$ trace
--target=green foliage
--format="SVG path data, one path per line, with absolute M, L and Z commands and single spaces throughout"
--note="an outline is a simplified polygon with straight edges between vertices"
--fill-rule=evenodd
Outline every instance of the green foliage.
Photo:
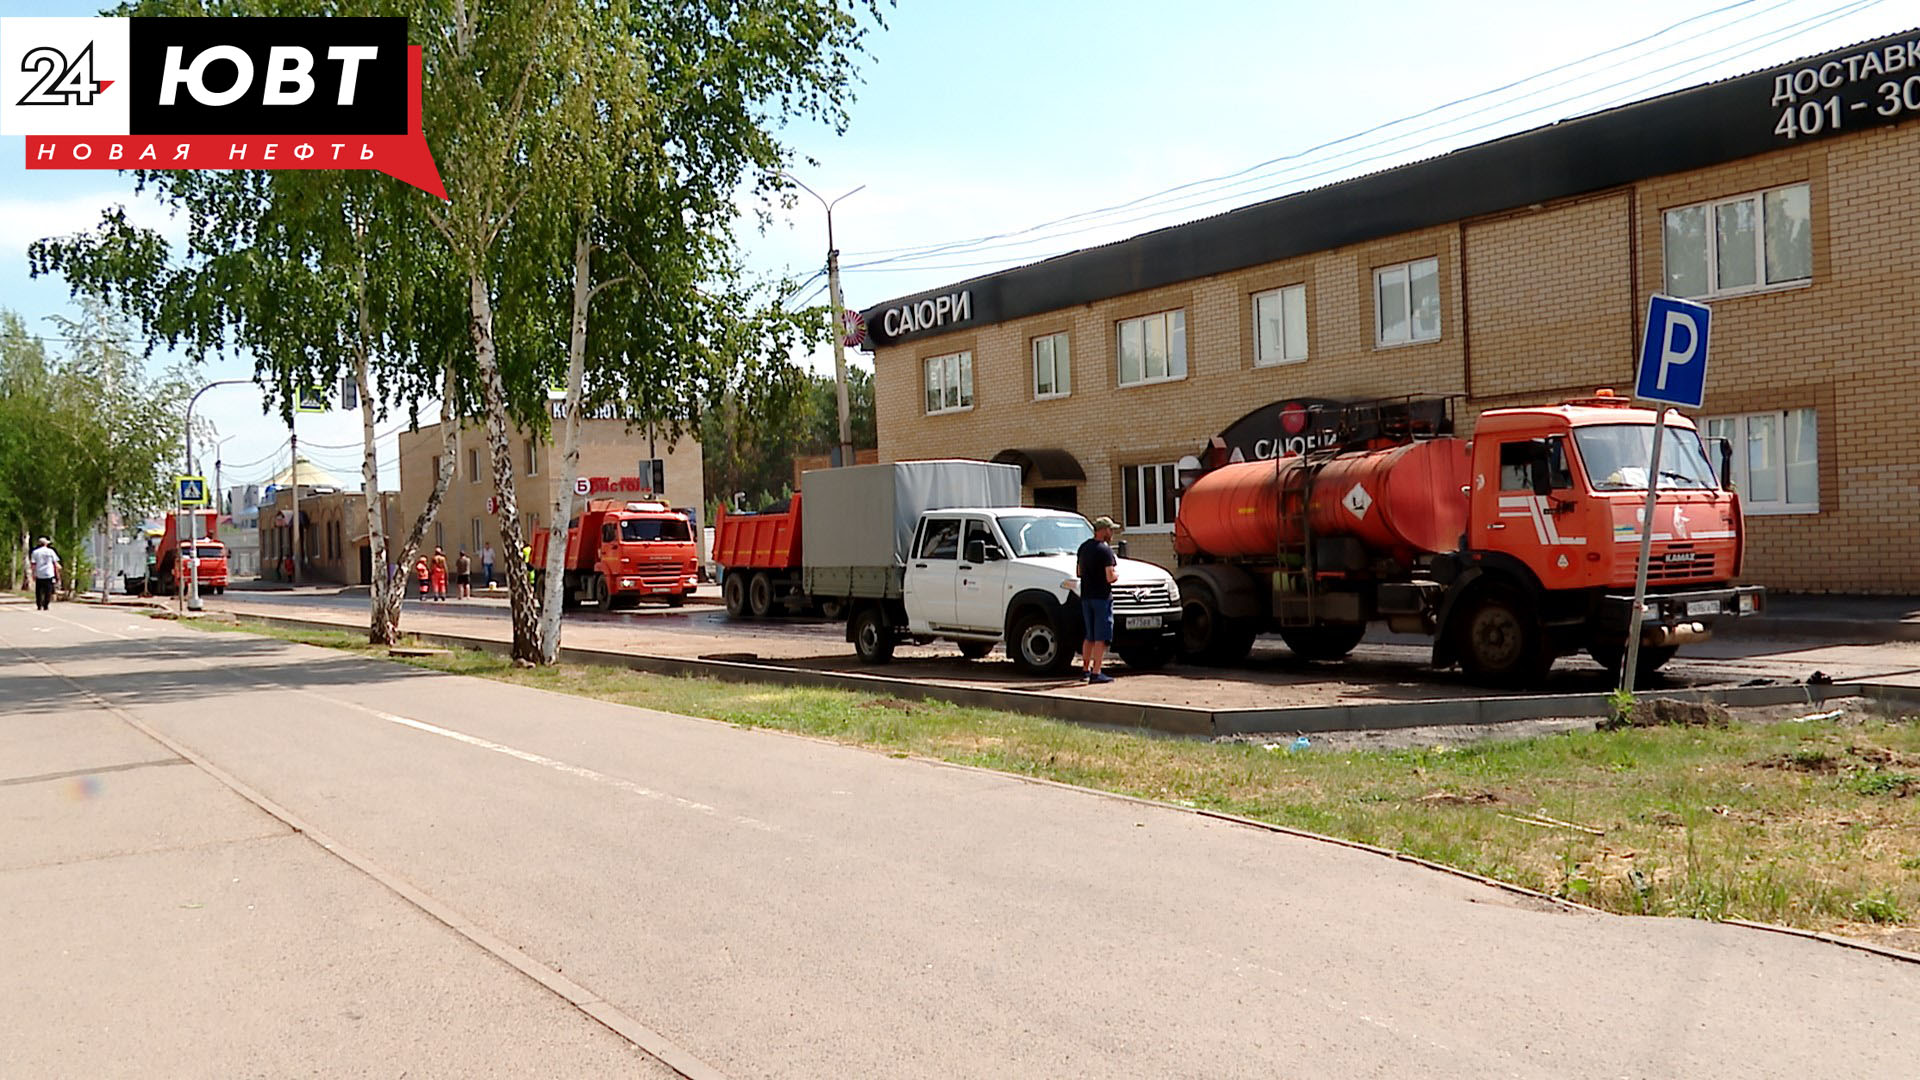
M 19 580 L 25 556 L 24 537 L 52 536 L 65 561 L 69 584 L 83 580 L 86 538 L 111 503 L 125 518 L 137 518 L 164 504 L 171 467 L 181 451 L 187 383 L 178 371 L 151 378 L 137 358 L 119 344 L 129 331 L 100 304 L 88 304 L 88 321 L 62 321 L 61 330 L 68 343 L 63 356 L 53 356 L 15 313 L 0 309 L 0 536 L 4 536 L 8 579 Z
M 1910 773 L 1880 769 L 1854 771 L 1848 777 L 1844 784 L 1855 793 L 1868 796 L 1901 795 L 1920 789 L 1920 776 Z
M 1630 726 L 1636 701 L 1634 694 L 1624 689 L 1617 689 L 1608 696 L 1609 718 L 1610 726 L 1619 727 Z
M 796 457 L 829 454 L 838 444 L 838 408 L 835 381 L 830 375 L 797 374 L 795 383 L 764 389 L 752 397 L 733 395 L 702 417 L 700 431 L 705 485 L 710 505 L 730 504 L 734 493 L 746 492 L 748 507 L 756 509 L 791 492 Z M 848 368 L 850 419 L 855 449 L 870 449 L 876 446 L 872 374 L 851 363 Z

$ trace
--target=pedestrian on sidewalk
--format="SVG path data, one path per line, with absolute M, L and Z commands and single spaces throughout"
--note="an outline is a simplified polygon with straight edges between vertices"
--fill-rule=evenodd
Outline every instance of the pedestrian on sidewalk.
M 430 565 L 428 559 L 424 554 L 417 559 L 414 569 L 414 574 L 418 582 L 417 595 L 422 602 L 431 599 L 430 582 Z
M 437 546 L 434 551 L 431 569 L 431 582 L 435 600 L 443 602 L 447 599 L 447 587 L 448 561 L 442 548 Z
M 458 553 L 455 569 L 455 581 L 458 591 L 458 596 L 463 599 L 471 598 L 471 570 L 472 562 L 470 556 L 462 546 Z
M 485 586 L 490 590 L 494 584 L 495 561 L 495 550 L 490 540 L 484 543 L 481 552 L 481 562 Z
M 1077 553 L 1077 568 L 1084 635 L 1083 649 L 1084 677 L 1089 684 L 1111 683 L 1114 679 L 1102 671 L 1104 657 L 1113 635 L 1112 586 L 1117 579 L 1117 560 L 1110 544 L 1117 525 L 1110 517 L 1102 516 L 1092 521 L 1094 536 L 1082 544 Z
M 30 551 L 30 559 L 35 586 L 36 607 L 40 610 L 49 610 L 59 578 L 61 562 L 48 537 L 40 537 L 39 545 Z

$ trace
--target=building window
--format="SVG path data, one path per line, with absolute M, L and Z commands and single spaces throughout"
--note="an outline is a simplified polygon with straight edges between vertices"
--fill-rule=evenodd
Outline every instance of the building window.
M 1071 386 L 1068 333 L 1060 333 L 1034 338 L 1032 344 L 1034 383 L 1034 398 L 1039 399 L 1065 397 L 1070 394 Z
M 438 454 L 431 458 L 431 478 L 434 484 L 438 484 L 441 466 L 441 458 Z
M 1179 500 L 1176 464 L 1167 463 L 1130 466 L 1123 468 L 1124 525 L 1128 530 L 1147 533 L 1172 531 Z
M 1268 365 L 1297 362 L 1307 359 L 1306 291 L 1303 283 L 1253 295 L 1253 307 L 1255 364 Z
M 1664 218 L 1664 249 L 1667 294 L 1681 297 L 1710 298 L 1801 284 L 1811 280 L 1810 187 L 1804 183 L 1666 211 Z
M 526 475 L 531 476 L 538 475 L 538 466 L 539 460 L 538 455 L 539 445 L 530 440 L 525 444 L 526 466 Z
M 435 544 L 436 548 L 444 548 L 444 522 L 436 522 L 434 527 L 435 531 Z
M 483 536 L 481 519 L 477 517 L 471 520 L 471 551 L 480 551 Z
M 973 408 L 973 388 L 972 359 L 970 351 L 927 358 L 924 362 L 926 411 L 928 415 L 966 410 Z
M 1119 385 L 1126 386 L 1183 379 L 1187 373 L 1186 332 L 1184 310 L 1180 309 L 1121 321 L 1116 326 Z
M 1706 435 L 1731 441 L 1734 485 L 1740 494 L 1744 511 L 1754 514 L 1798 514 L 1819 512 L 1816 410 L 1804 408 L 1709 418 L 1706 424 Z M 1717 469 L 1718 454 L 1710 455 Z
M 1376 344 L 1381 347 L 1437 340 L 1441 334 L 1441 320 L 1437 258 L 1429 258 L 1375 269 L 1376 309 Z
M 478 483 L 480 479 L 480 461 L 478 449 L 468 449 L 467 454 L 467 469 L 470 483 Z

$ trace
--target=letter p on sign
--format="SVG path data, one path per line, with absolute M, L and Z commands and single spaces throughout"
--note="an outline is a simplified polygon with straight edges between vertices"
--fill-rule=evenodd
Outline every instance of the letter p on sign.
M 1635 389 L 1635 398 L 1681 407 L 1698 409 L 1703 405 L 1711 312 L 1705 305 L 1663 296 L 1654 296 L 1650 300 Z

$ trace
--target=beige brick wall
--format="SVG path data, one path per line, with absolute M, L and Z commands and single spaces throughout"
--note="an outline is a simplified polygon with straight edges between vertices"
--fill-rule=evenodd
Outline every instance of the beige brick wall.
M 654 438 L 651 449 L 644 428 L 629 432 L 621 420 L 587 420 L 581 426 L 580 476 L 633 477 L 644 458 L 665 458 L 666 500 L 672 506 L 704 508 L 703 458 L 699 441 L 686 437 L 671 445 L 666 438 Z M 425 541 L 429 549 L 438 541 L 452 559 L 462 546 L 475 554 L 473 534 L 477 520 L 482 539 L 500 548 L 498 517 L 487 512 L 488 498 L 493 495 L 489 449 L 483 427 L 468 426 L 458 434 L 454 473 L 438 517 L 439 530 L 430 527 Z M 511 434 L 511 452 L 515 467 L 516 502 L 525 533 L 548 524 L 559 475 L 559 449 L 548 445 L 539 446 L 535 472 L 529 475 L 525 434 L 517 431 Z M 435 459 L 441 452 L 442 429 L 437 424 L 399 435 L 401 495 L 398 530 L 409 529 L 433 488 Z M 471 473 L 469 451 L 477 452 L 479 473 Z
M 1629 392 L 1645 304 L 1663 283 L 1662 212 L 1667 208 L 1804 180 L 1811 186 L 1813 231 L 1813 285 L 1715 301 L 1707 415 L 1815 406 L 1819 422 L 1820 513 L 1750 517 L 1748 578 L 1785 590 L 1920 593 L 1920 432 L 1905 401 L 1920 379 L 1913 329 L 1920 304 L 1919 124 L 1873 130 L 1518 212 L 1417 232 L 1031 317 L 881 348 L 876 355 L 876 402 L 881 459 L 991 456 L 1007 448 L 1061 447 L 1077 455 L 1088 476 L 1078 496 L 1083 513 L 1120 516 L 1122 466 L 1178 460 L 1253 408 L 1292 396 L 1355 398 L 1411 393 L 1460 394 L 1463 434 L 1485 407 L 1555 400 L 1609 384 Z M 1441 260 L 1442 337 L 1435 342 L 1387 348 L 1374 346 L 1372 268 L 1431 255 Z M 1178 307 L 1186 310 L 1189 372 L 1183 381 L 1119 388 L 1114 326 L 1120 319 Z M 1308 287 L 1309 359 L 1263 368 L 1253 364 L 1251 295 L 1295 282 Z M 975 407 L 957 414 L 924 415 L 921 361 L 960 349 L 973 352 Z M 1072 394 L 1063 400 L 1033 400 L 1030 340 L 1064 330 L 1070 337 Z M 1130 535 L 1133 555 L 1171 563 L 1170 535 Z

